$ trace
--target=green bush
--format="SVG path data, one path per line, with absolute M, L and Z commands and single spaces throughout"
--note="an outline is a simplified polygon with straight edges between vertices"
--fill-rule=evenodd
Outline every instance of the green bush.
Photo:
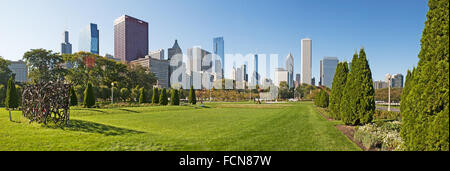
M 75 92 L 74 88 L 71 86 L 70 93 L 71 94 L 70 101 L 70 106 L 77 106 L 78 104 L 78 99 Z
M 128 98 L 129 100 L 131 93 L 127 88 L 122 88 L 120 91 L 120 96 L 122 99 L 122 101 L 126 102 Z
M 175 89 L 174 88 L 171 92 L 171 105 L 176 105 L 176 106 L 180 105 L 179 91 Z
M 19 103 L 18 94 L 16 90 L 15 80 L 11 77 L 8 81 L 7 91 L 6 93 L 5 106 L 6 108 L 15 109 L 19 107 Z
M 188 102 L 191 104 L 195 105 L 197 102 L 197 101 L 194 88 L 193 87 L 192 85 L 189 92 L 189 97 Z
M 354 135 L 355 140 L 360 142 L 367 148 L 374 150 L 392 151 L 393 150 L 403 150 L 403 142 L 401 138 L 400 133 L 401 123 L 398 121 L 394 121 L 392 122 L 381 122 L 374 124 L 369 124 L 362 126 L 356 127 Z
M 401 120 L 401 113 L 399 112 L 388 111 L 380 110 L 376 110 L 374 114 L 374 119 L 379 120 Z
M 372 75 L 370 67 L 366 58 L 366 54 L 364 49 L 361 49 L 359 56 L 356 52 L 352 61 L 350 72 L 347 79 L 346 85 L 343 92 L 343 96 L 341 99 L 341 106 L 340 110 L 342 119 L 345 124 L 350 125 L 361 125 L 369 123 L 373 120 L 373 116 L 376 108 L 374 99 L 375 93 L 373 86 Z
M 141 104 L 146 103 L 147 97 L 146 99 L 146 94 L 145 89 L 143 86 L 140 90 L 139 103 Z
M 419 61 L 417 66 L 407 81 L 405 93 L 402 103 L 402 120 L 403 124 L 401 134 L 405 142 L 405 149 L 412 151 L 449 151 L 449 61 L 449 0 L 428 0 L 429 10 L 427 16 L 421 42 L 421 50 L 419 54 Z
M 159 104 L 159 92 L 158 88 L 153 88 L 152 99 L 152 103 L 155 104 Z
M 95 97 L 93 88 L 91 83 L 89 82 L 86 87 L 84 94 L 84 106 L 88 108 L 92 108 L 95 104 L 96 100 L 96 97 Z
M 159 101 L 160 105 L 168 105 L 168 98 L 166 90 L 166 88 L 163 88 L 160 95 Z
M 335 75 L 334 76 L 330 98 L 329 107 L 331 118 L 336 119 L 341 119 L 340 108 L 340 106 L 341 100 L 347 79 L 347 76 L 349 71 L 347 62 L 342 62 L 338 64 Z

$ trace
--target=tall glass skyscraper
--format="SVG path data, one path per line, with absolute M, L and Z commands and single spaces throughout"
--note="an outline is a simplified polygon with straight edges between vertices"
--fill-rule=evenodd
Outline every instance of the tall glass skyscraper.
M 214 71 L 217 73 L 217 72 L 221 72 L 222 77 L 223 79 L 225 66 L 224 51 L 224 41 L 223 37 L 217 37 L 213 39 L 213 53 L 219 57 L 221 61 L 220 60 L 221 65 L 220 67 L 216 66 L 214 67 L 216 67 Z M 219 62 L 215 62 L 216 65 Z
M 327 87 L 332 88 L 332 85 L 334 77 L 339 60 L 335 57 L 324 57 L 324 59 L 319 63 L 321 64 L 320 69 L 321 69 L 320 73 L 321 73 L 320 77 L 321 83 L 322 85 Z
M 288 72 L 288 84 L 290 88 L 294 87 L 294 59 L 291 53 L 287 56 L 286 61 L 286 69 Z
M 301 63 L 302 69 L 302 73 L 301 80 L 302 78 L 301 84 L 306 84 L 313 85 L 312 82 L 312 40 L 308 38 L 301 40 L 301 59 L 302 57 Z
M 99 31 L 97 25 L 92 23 L 91 24 L 82 30 L 80 34 L 79 41 L 79 51 L 89 52 L 95 54 L 99 54 Z

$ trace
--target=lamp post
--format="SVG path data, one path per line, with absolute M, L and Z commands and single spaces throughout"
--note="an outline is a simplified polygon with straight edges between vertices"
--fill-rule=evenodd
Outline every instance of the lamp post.
M 111 83 L 112 87 L 111 88 L 111 93 L 112 91 L 111 97 L 112 105 L 114 103 L 114 99 L 113 101 L 114 97 L 114 88 L 113 90 L 114 86 L 114 83 Z
M 388 111 L 391 111 L 391 78 L 389 78 L 388 81 Z

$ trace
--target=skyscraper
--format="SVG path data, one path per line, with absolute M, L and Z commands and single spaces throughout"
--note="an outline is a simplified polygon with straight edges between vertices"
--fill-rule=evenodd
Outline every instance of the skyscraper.
M 61 43 L 61 54 L 72 54 L 72 45 L 73 44 L 69 43 L 69 32 L 67 31 L 65 31 L 63 35 L 63 43 Z
M 99 54 L 99 31 L 97 25 L 92 23 L 91 24 L 83 29 L 80 34 L 79 39 L 79 51 L 89 52 L 95 54 Z
M 401 74 L 395 74 L 394 76 L 393 74 L 391 81 L 392 79 L 391 84 L 393 88 L 403 88 L 404 76 Z
M 290 88 L 294 87 L 294 59 L 291 53 L 287 56 L 286 61 L 286 69 L 288 72 L 288 85 Z
M 114 21 L 114 54 L 116 58 L 120 58 L 124 62 L 129 62 L 141 58 L 145 57 L 148 53 L 149 46 L 148 23 L 144 21 L 125 15 L 123 15 Z
M 258 61 L 259 62 L 258 58 L 258 54 L 255 54 L 254 59 L 254 65 L 253 78 L 253 82 L 255 85 L 253 86 L 259 85 L 259 78 L 260 80 L 259 75 Z
M 175 40 L 175 42 L 173 46 L 171 46 L 173 47 L 168 49 L 168 59 L 170 63 L 171 61 L 175 55 L 179 55 L 178 57 L 182 59 L 176 59 L 176 60 L 181 62 L 177 62 L 179 63 L 175 65 L 171 63 L 169 64 L 171 64 L 169 68 L 169 78 L 172 78 L 171 77 L 173 72 L 177 70 L 177 69 L 183 65 L 182 60 L 183 60 L 182 57 L 183 53 L 182 50 L 179 45 L 177 40 Z M 178 78 L 178 81 L 182 81 L 182 76 L 181 74 Z M 169 79 L 169 85 L 172 86 L 172 84 Z
M 323 61 L 322 59 L 321 62 L 321 69 L 320 82 L 322 86 L 325 86 L 329 88 L 332 88 L 332 84 L 336 70 L 339 60 L 335 57 L 324 57 Z
M 308 84 L 312 85 L 312 40 L 308 38 L 301 40 L 301 45 L 302 53 L 301 51 L 302 65 L 302 73 L 301 80 L 302 78 L 301 84 Z
M 225 62 L 224 45 L 224 41 L 223 37 L 217 37 L 213 39 L 213 53 L 219 57 L 220 59 L 220 64 L 219 66 L 215 65 L 215 67 L 214 72 L 219 73 L 220 73 L 221 77 L 222 78 L 223 78 L 225 71 L 224 73 L 225 67 Z M 219 64 L 219 62 L 217 61 L 215 61 L 215 64 Z M 216 58 L 215 60 L 217 60 Z

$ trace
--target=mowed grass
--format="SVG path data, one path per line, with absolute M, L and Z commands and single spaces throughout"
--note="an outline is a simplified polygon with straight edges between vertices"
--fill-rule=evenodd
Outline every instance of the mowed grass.
M 161 106 L 107 109 L 87 109 L 75 108 L 71 110 L 71 119 L 68 127 L 44 126 L 35 123 L 29 124 L 26 118 L 22 118 L 20 111 L 14 111 L 12 115 L 15 122 L 10 122 L 8 112 L 4 109 L 0 109 L 0 151 L 30 150 L 35 151 L 87 151 L 186 151 L 352 151 L 361 149 L 335 128 L 335 122 L 327 121 L 316 111 L 311 103 L 262 104 L 208 103 L 205 107 L 191 106 Z

